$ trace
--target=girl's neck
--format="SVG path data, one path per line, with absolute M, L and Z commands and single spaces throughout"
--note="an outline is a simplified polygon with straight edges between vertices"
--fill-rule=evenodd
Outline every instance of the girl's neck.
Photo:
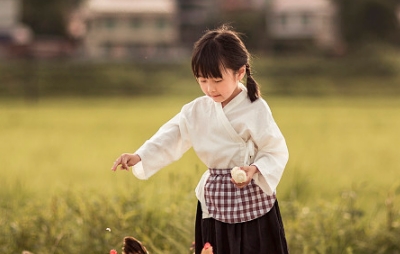
M 242 90 L 240 86 L 239 84 L 232 94 L 228 99 L 222 102 L 221 103 L 222 108 L 224 107 L 239 94 L 243 91 Z

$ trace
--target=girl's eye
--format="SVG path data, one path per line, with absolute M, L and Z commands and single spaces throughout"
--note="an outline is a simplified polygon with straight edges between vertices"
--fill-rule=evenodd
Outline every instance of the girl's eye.
M 222 82 L 222 78 L 221 80 L 215 80 L 216 83 L 218 83 Z

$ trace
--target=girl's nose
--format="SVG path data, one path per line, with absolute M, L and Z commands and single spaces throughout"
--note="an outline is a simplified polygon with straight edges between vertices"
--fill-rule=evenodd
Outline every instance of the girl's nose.
M 216 90 L 215 91 L 215 86 L 211 85 L 213 84 L 208 84 L 208 91 L 211 92 L 215 92 Z

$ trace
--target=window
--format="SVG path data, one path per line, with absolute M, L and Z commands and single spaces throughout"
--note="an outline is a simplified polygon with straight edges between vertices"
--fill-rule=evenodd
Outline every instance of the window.
M 158 18 L 157 21 L 157 28 L 161 30 L 165 28 L 166 28 L 166 27 L 168 23 L 167 19 L 163 18 Z
M 94 21 L 92 20 L 87 20 L 86 23 L 86 30 L 89 31 L 93 28 L 93 25 Z
M 288 18 L 287 14 L 283 13 L 284 14 L 280 14 L 278 18 L 279 18 L 279 24 L 284 27 L 285 26 L 287 25 Z
M 131 19 L 130 22 L 130 26 L 133 28 L 140 28 L 142 25 L 142 20 L 140 18 L 136 17 L 135 17 Z
M 113 46 L 111 42 L 107 41 L 102 44 L 103 50 L 104 57 L 105 56 L 109 56 L 111 53 Z
M 111 29 L 115 28 L 116 24 L 116 20 L 114 18 L 108 17 L 110 18 L 105 18 L 103 22 L 104 22 L 104 26 L 109 29 Z
M 311 21 L 311 14 L 309 13 L 303 13 L 301 17 L 301 21 L 303 26 L 305 27 L 309 26 L 309 25 Z

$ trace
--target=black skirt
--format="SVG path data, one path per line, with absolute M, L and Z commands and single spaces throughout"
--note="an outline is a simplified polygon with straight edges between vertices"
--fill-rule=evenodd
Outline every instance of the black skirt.
M 256 219 L 242 223 L 231 224 L 218 221 L 212 218 L 203 219 L 201 206 L 198 202 L 195 228 L 195 253 L 200 254 L 205 243 L 208 242 L 212 245 L 214 254 L 285 254 L 289 253 L 279 207 L 277 200 L 272 209 L 266 214 Z

